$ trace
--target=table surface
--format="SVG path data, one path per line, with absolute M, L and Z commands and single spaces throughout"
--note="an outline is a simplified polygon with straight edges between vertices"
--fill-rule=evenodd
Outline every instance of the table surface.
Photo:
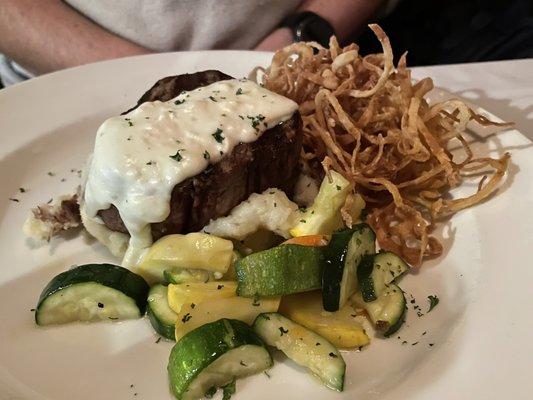
M 533 59 L 524 59 L 522 60 L 515 60 L 434 66 L 413 68 L 413 74 L 414 78 L 432 77 L 436 86 L 441 87 L 482 107 L 488 111 L 507 121 L 512 121 L 516 123 L 516 128 L 533 142 Z

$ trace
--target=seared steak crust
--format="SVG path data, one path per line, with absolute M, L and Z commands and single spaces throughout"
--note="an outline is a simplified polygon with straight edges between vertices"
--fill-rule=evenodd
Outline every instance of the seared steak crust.
M 250 143 L 241 143 L 234 148 L 232 152 L 218 163 L 210 166 L 200 174 L 187 179 L 175 186 L 171 194 L 170 213 L 166 220 L 152 225 L 152 233 L 155 240 L 165 235 L 198 231 L 208 224 L 210 220 L 227 215 L 238 204 L 248 198 L 251 193 L 263 191 L 270 187 L 281 188 L 290 198 L 299 172 L 299 165 L 298 161 L 302 143 L 301 126 L 301 119 L 297 111 L 289 120 L 265 131 L 257 141 Z M 146 101 L 167 101 L 175 97 L 183 90 L 192 90 L 198 87 L 205 86 L 220 80 L 233 79 L 218 71 L 205 71 L 196 73 L 164 78 L 159 81 L 146 93 L 141 98 L 135 108 Z M 99 215 L 110 230 L 128 233 L 116 207 L 112 206 L 108 209 L 99 211 Z

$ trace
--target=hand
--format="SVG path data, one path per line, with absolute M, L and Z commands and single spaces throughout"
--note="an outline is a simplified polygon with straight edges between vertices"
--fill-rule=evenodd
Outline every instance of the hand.
M 288 28 L 279 28 L 263 39 L 255 48 L 255 50 L 262 51 L 275 51 L 280 49 L 292 43 L 293 37 L 291 30 Z

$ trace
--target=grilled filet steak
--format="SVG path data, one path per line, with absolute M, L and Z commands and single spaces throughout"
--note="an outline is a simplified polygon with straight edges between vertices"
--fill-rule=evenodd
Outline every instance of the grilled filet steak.
M 199 231 L 213 219 L 225 216 L 237 205 L 255 192 L 261 192 L 273 186 L 284 191 L 290 198 L 299 172 L 299 165 L 298 161 L 302 143 L 301 126 L 301 119 L 297 111 L 290 119 L 264 132 L 257 141 L 249 143 L 241 143 L 234 148 L 232 152 L 216 164 L 210 166 L 200 174 L 185 180 L 174 187 L 171 196 L 169 216 L 162 222 L 152 224 L 151 229 L 154 240 L 169 234 Z M 126 112 L 130 111 L 147 101 L 167 101 L 175 97 L 182 91 L 189 91 L 222 80 L 233 79 L 229 76 L 214 70 L 163 78 L 142 96 L 136 106 Z M 116 207 L 112 206 L 106 210 L 100 210 L 98 214 L 109 229 L 120 232 L 128 233 Z

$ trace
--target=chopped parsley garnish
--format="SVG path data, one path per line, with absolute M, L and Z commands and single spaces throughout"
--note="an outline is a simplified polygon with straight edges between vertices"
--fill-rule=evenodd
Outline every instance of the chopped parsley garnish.
M 214 102 L 218 102 L 217 101 L 213 96 L 209 96 L 209 99 Z
M 26 189 L 21 187 L 20 189 L 19 187 L 19 192 L 21 193 L 25 193 L 27 190 Z
M 341 190 L 341 186 L 337 185 L 336 186 L 337 191 L 340 191 Z
M 211 159 L 210 158 L 210 154 L 206 149 L 203 154 L 203 158 L 207 160 Z
M 49 172 L 51 171 L 47 172 L 47 175 L 52 177 L 56 175 L 55 174 L 54 172 Z
M 18 202 L 16 203 L 20 202 L 20 200 L 15 198 L 9 198 L 9 200 L 13 202 Z
M 159 338 L 154 342 L 157 344 L 161 341 L 161 337 L 157 337 Z
M 264 374 L 270 379 L 271 378 L 270 374 L 266 371 L 264 371 Z
M 186 313 L 181 320 L 184 323 L 188 322 L 188 321 L 192 318 L 189 313 Z
M 150 166 L 154 163 L 151 161 L 150 161 L 145 164 L 149 166 Z
M 117 320 L 120 318 L 116 317 L 108 317 L 108 319 L 113 320 Z
M 181 99 L 176 99 L 178 100 L 174 101 L 174 104 L 177 105 L 183 104 L 186 100 L 185 99 L 179 100 Z
M 263 121 L 265 118 L 266 117 L 261 114 L 256 115 L 258 116 L 247 116 L 247 118 L 251 120 L 251 124 L 253 128 L 257 131 L 258 131 L 258 127 L 261 121 Z
M 434 345 L 434 343 L 429 343 L 429 345 L 428 343 L 429 347 L 433 347 Z
M 242 88 L 238 88 L 236 92 L 236 95 L 242 95 L 243 93 Z
M 238 115 L 239 118 L 243 120 L 244 120 L 244 117 L 242 115 Z
M 179 151 L 178 149 L 175 155 L 168 156 L 178 162 L 180 162 L 183 158 L 180 153 L 181 149 Z
M 247 366 L 246 362 L 245 364 L 244 361 L 240 360 L 240 365 L 244 366 L 245 368 Z
M 304 219 L 302 219 L 298 222 L 302 223 L 306 223 L 306 220 Z
M 322 344 L 320 342 L 316 342 L 315 346 L 319 346 Z
M 278 328 L 280 332 L 280 336 L 284 336 L 282 335 L 285 334 L 289 332 L 289 330 L 287 330 L 280 326 L 279 328 Z
M 217 128 L 215 132 L 215 133 L 211 134 L 218 143 L 222 143 L 225 138 L 222 134 L 223 130 L 219 128 Z
M 99 301 L 97 305 L 98 307 L 99 308 L 104 308 L 104 304 L 100 302 Z
M 129 118 L 125 118 L 125 121 L 127 121 L 129 126 L 131 126 L 129 127 L 133 126 L 133 124 Z
M 306 212 L 307 208 L 304 206 L 300 206 L 298 209 L 299 212 L 304 213 Z
M 217 290 L 221 290 L 224 286 L 225 285 L 219 285 L 221 284 L 217 285 Z
M 233 381 L 223 387 L 223 395 L 222 400 L 229 400 L 234 393 L 235 395 L 236 390 L 235 383 L 235 378 Z
M 331 353 L 330 351 L 329 356 L 333 358 L 338 358 L 338 356 L 332 352 Z
M 427 312 L 428 313 L 433 310 L 433 308 L 437 306 L 439 302 L 439 298 L 435 295 L 430 295 L 429 297 L 428 295 L 429 307 L 429 308 Z
M 36 310 L 37 309 L 34 308 L 30 309 L 30 312 L 35 312 Z
M 410 345 L 414 346 L 417 345 L 419 342 L 415 342 Z
M 190 307 L 192 308 L 190 309 L 194 309 L 196 305 L 195 303 L 191 303 Z

